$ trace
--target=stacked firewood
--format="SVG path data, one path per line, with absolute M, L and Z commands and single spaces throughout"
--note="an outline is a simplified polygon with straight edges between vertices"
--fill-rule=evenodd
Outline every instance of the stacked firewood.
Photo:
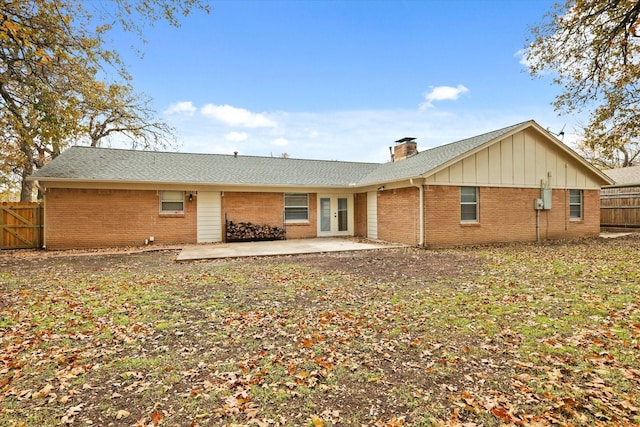
M 226 241 L 245 241 L 268 240 L 282 240 L 286 239 L 286 232 L 283 228 L 274 226 L 255 224 L 248 222 L 240 222 L 226 221 Z

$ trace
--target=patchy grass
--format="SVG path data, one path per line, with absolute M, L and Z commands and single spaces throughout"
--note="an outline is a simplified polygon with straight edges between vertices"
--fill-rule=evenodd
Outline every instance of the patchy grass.
M 173 252 L 82 257 L 34 255 L 21 263 L 3 254 L 0 281 L 0 426 L 99 425 L 127 426 L 166 425 L 374 425 L 378 426 L 487 425 L 637 425 L 640 421 L 640 317 L 638 260 L 640 240 L 636 237 L 617 240 L 596 240 L 538 245 L 528 244 L 437 251 L 398 249 L 360 253 L 176 264 Z

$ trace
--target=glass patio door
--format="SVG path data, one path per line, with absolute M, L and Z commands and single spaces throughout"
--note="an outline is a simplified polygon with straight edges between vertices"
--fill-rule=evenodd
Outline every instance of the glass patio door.
M 352 230 L 353 216 L 351 211 L 352 201 L 352 196 L 348 195 L 345 196 L 341 195 L 320 195 L 318 198 L 318 236 L 329 236 L 352 235 Z

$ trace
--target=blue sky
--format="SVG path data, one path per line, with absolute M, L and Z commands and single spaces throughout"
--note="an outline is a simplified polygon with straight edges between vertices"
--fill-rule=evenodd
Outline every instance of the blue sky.
M 153 106 L 177 131 L 180 142 L 179 151 L 268 156 L 279 156 L 284 152 L 295 158 L 381 162 L 389 160 L 389 146 L 402 137 L 415 137 L 421 150 L 531 119 L 557 133 L 565 124 L 568 135 L 578 122 L 578 117 L 558 117 L 550 105 L 559 89 L 548 79 L 532 79 L 520 61 L 519 51 L 523 48 L 529 27 L 540 23 L 553 4 L 552 0 L 455 0 L 319 1 L 216 0 L 209 15 L 198 12 L 184 19 L 178 30 L 162 24 L 146 30 L 142 59 L 128 48 L 135 41 L 132 36 L 114 35 L 114 40 L 129 67 L 135 88 L 154 99 Z

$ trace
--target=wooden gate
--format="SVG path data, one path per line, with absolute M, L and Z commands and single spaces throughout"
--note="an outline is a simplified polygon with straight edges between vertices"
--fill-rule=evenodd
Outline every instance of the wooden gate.
M 42 223 L 44 208 L 40 203 L 2 202 L 0 209 L 0 249 L 36 248 L 40 248 L 42 244 L 43 230 Z

